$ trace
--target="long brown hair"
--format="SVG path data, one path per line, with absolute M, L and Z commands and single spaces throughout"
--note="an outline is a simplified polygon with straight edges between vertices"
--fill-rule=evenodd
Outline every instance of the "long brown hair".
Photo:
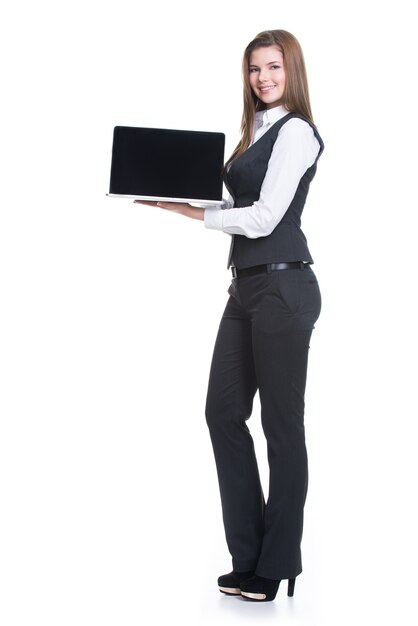
M 229 163 L 239 156 L 247 149 L 251 142 L 253 126 L 256 112 L 267 108 L 265 104 L 254 94 L 249 81 L 249 62 L 251 53 L 256 49 L 262 47 L 276 46 L 282 52 L 284 69 L 286 78 L 283 96 L 280 102 L 289 112 L 295 112 L 301 114 L 314 124 L 311 110 L 306 69 L 302 49 L 296 37 L 287 31 L 283 30 L 269 30 L 261 32 L 249 43 L 244 52 L 242 64 L 243 84 L 243 101 L 244 105 L 241 124 L 241 139 L 225 165 L 225 170 Z

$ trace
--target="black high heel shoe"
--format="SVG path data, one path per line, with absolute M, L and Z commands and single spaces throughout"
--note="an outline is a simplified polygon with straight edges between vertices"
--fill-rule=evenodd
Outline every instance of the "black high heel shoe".
M 243 581 L 254 576 L 254 570 L 244 572 L 235 572 L 233 571 L 228 574 L 223 575 L 218 578 L 218 582 L 219 590 L 223 593 L 230 595 L 241 596 L 241 585 Z
M 254 601 L 271 601 L 275 599 L 281 580 L 274 580 L 255 575 L 247 580 L 244 580 L 241 584 L 241 595 L 245 598 Z M 287 594 L 290 598 L 294 594 L 295 578 L 290 578 L 288 581 L 288 590 Z

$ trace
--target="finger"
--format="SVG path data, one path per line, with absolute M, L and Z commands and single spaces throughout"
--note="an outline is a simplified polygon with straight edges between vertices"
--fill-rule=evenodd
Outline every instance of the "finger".
M 157 205 L 159 208 L 163 208 L 163 209 L 175 211 L 178 210 L 178 206 L 180 206 L 176 203 L 158 202 Z
M 158 206 L 158 204 L 156 201 L 152 201 L 140 200 L 137 199 L 133 201 L 135 202 L 133 203 L 137 203 L 142 204 L 149 206 Z
M 166 202 L 158 202 L 157 206 L 170 210 L 177 211 L 184 209 L 187 205 L 186 203 Z

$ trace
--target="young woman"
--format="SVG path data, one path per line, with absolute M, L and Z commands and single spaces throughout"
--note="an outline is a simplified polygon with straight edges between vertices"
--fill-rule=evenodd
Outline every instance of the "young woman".
M 229 196 L 219 208 L 200 208 L 178 203 L 150 203 L 203 221 L 206 227 L 224 231 L 232 236 L 228 266 L 233 270 L 228 302 L 221 320 L 212 360 L 206 406 L 206 418 L 213 447 L 219 482 L 224 527 L 233 570 L 218 579 L 219 591 L 257 601 L 269 601 L 275 598 L 281 579 L 288 579 L 288 595 L 292 595 L 296 577 L 302 570 L 300 546 L 303 526 L 303 511 L 307 492 L 308 470 L 304 428 L 304 399 L 310 338 L 321 309 L 321 295 L 316 277 L 311 267 L 313 261 L 301 228 L 301 213 L 324 146 L 312 119 L 303 53 L 297 39 L 286 30 L 260 32 L 245 49 L 243 60 L 244 103 L 241 140 L 226 164 L 224 178 Z M 251 435 L 246 423 L 252 412 L 253 398 L 259 390 L 262 426 L 267 442 L 269 473 L 269 490 L 267 503 L 264 497 Z

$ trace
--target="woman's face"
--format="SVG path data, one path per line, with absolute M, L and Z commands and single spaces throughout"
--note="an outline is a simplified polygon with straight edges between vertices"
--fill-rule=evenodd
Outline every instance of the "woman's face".
M 267 109 L 274 107 L 279 105 L 284 92 L 286 78 L 283 66 L 283 57 L 281 51 L 275 46 L 257 48 L 252 51 L 249 60 L 249 79 L 251 87 L 256 96 L 265 104 Z

